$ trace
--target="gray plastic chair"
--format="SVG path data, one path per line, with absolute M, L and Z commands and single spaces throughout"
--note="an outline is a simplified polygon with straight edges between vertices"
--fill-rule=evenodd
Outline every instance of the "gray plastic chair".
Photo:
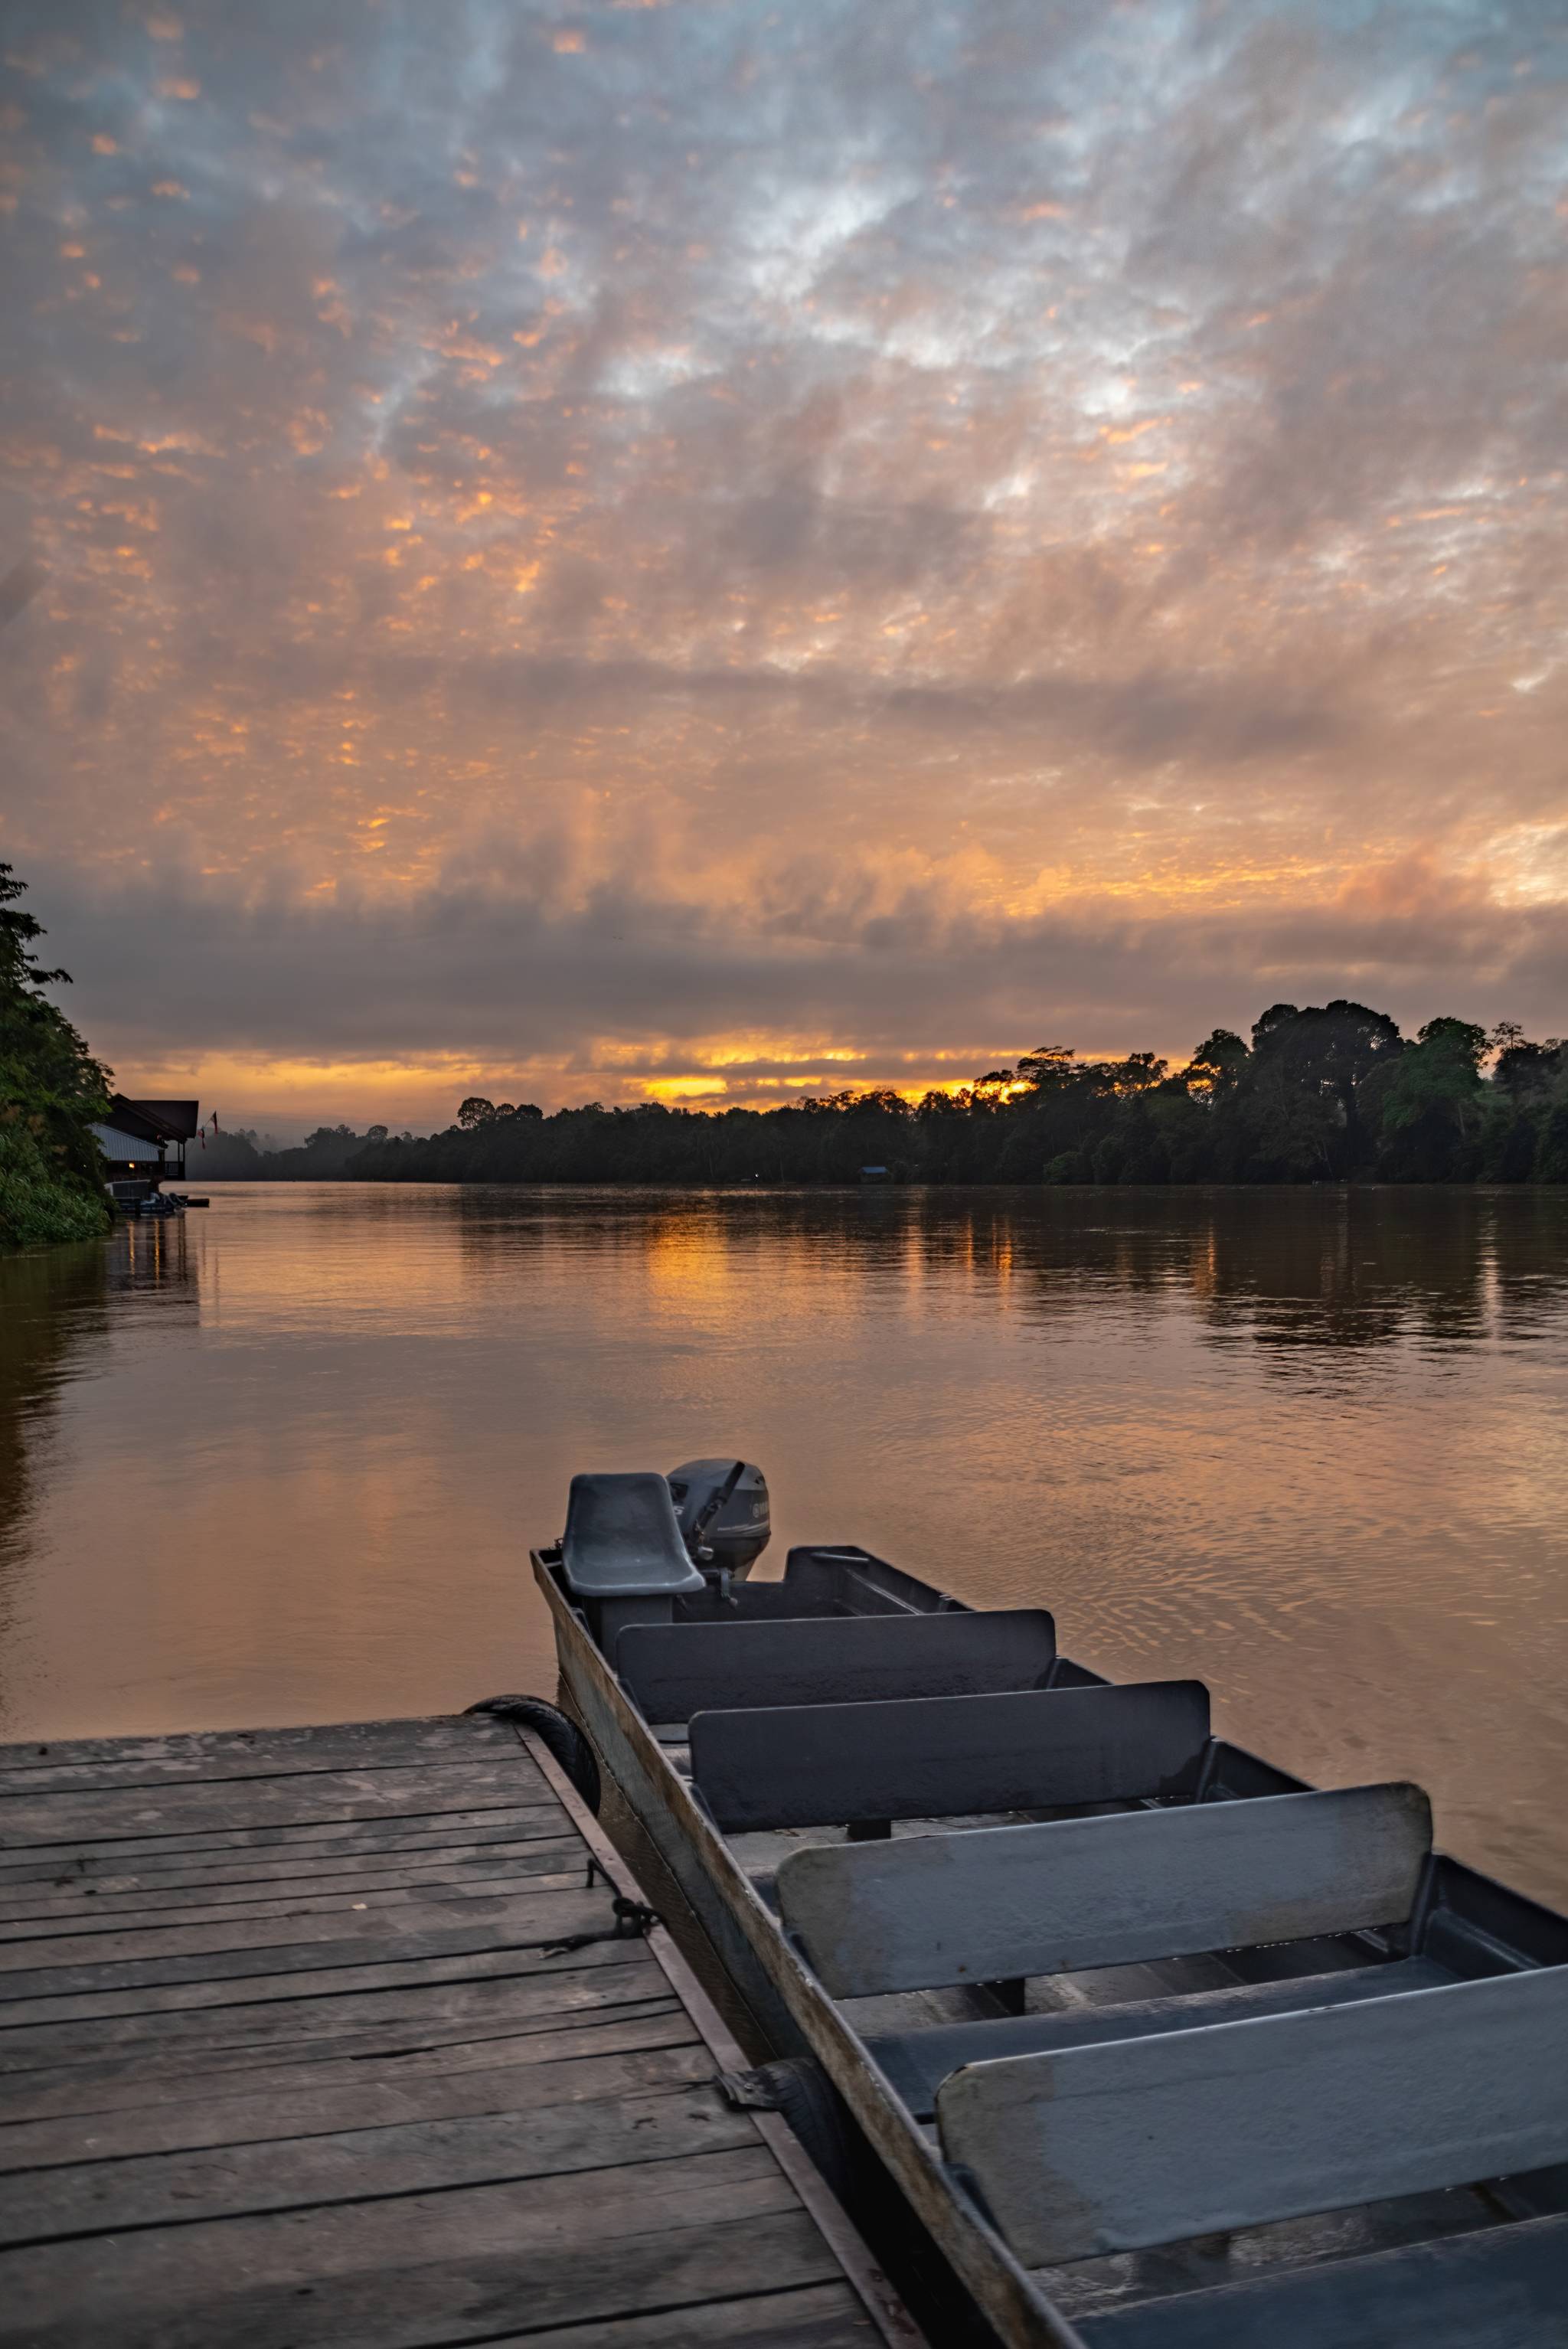
M 675 1596 L 702 1591 L 705 1579 L 686 1551 L 666 1479 L 656 1472 L 580 1474 L 572 1478 L 566 1526 L 562 1547 L 563 1578 L 573 1598 L 588 1609 L 600 1643 L 611 1652 L 620 1630 L 632 1622 L 669 1622 Z

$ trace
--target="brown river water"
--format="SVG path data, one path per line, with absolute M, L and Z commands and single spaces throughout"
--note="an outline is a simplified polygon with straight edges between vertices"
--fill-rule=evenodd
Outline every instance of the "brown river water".
M 553 1661 L 526 1552 L 558 1535 L 573 1469 L 654 1466 L 734 1448 L 766 1467 L 778 1529 L 761 1571 L 779 1572 L 789 1540 L 858 1541 L 975 1603 L 1049 1605 L 1065 1651 L 1119 1678 L 1198 1674 L 1211 1685 L 1222 1732 L 1323 1784 L 1408 1775 L 1431 1789 L 1446 1846 L 1532 1891 L 1568 1900 L 1568 1192 L 903 1190 L 761 1194 L 229 1185 L 182 1223 L 120 1226 L 108 1242 L 0 1260 L 0 1738 L 15 1739 L 436 1713 L 513 1687 L 553 1691 Z

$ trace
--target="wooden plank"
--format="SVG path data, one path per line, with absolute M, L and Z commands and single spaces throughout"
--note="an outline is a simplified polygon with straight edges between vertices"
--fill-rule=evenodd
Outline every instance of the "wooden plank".
M 614 1666 L 649 1721 L 681 1722 L 701 1710 L 848 1702 L 1029 1688 L 1049 1667 L 1056 1654 L 1053 1619 L 1044 1609 L 1017 1609 L 937 1616 L 811 1619 L 753 1623 L 627 1626 L 617 1640 Z
M 292 1886 L 273 1897 L 259 1897 L 243 1888 L 224 1888 L 231 1897 L 214 1901 L 189 1894 L 167 1906 L 147 1907 L 144 1895 L 123 1906 L 83 1900 L 75 1909 L 16 1920 L 0 1930 L 0 1944 L 25 1953 L 40 1941 L 67 1934 L 86 1950 L 118 1935 L 139 1936 L 186 1927 L 211 1928 L 236 1922 L 295 1920 L 307 1929 L 313 1917 L 423 1905 L 460 1911 L 466 1901 L 581 1889 L 584 1875 L 576 1855 L 542 1847 L 548 1855 L 532 1868 L 519 1863 L 481 1872 L 431 1874 L 401 1884 L 396 1877 Z
M 719 1826 L 733 1832 L 886 1818 L 925 1817 L 1073 1806 L 1193 1792 L 1210 1730 L 1208 1691 L 1193 1680 L 1056 1692 L 1026 1692 L 696 1713 L 690 1724 L 691 1767 L 695 1783 Z
M 177 1855 L 161 1864 L 147 1859 L 118 1863 L 107 1857 L 86 1860 L 80 1868 L 44 1866 L 0 1878 L 0 1909 L 15 1915 L 38 1899 L 130 1897 L 161 1899 L 165 1895 L 222 1899 L 232 1889 L 240 1897 L 265 1893 L 274 1884 L 390 1875 L 411 1878 L 421 1870 L 496 1864 L 562 1841 L 560 1818 L 551 1822 L 541 1812 L 538 1826 L 499 1826 L 487 1837 L 472 1827 L 458 1831 L 455 1838 L 426 1837 L 406 1848 L 358 1849 L 305 1843 L 256 1850 L 243 1848 Z
M 273 1991 L 172 2003 L 169 1993 L 146 1993 L 150 2004 L 117 2015 L 55 2014 L 0 2030 L 0 2075 L 102 2055 L 106 2060 L 168 2043 L 240 2046 L 282 2040 L 317 2041 L 339 2033 L 426 2031 L 468 2013 L 536 2012 L 662 1994 L 661 1976 L 640 1944 L 628 1940 L 597 1943 L 552 1958 L 539 1952 L 493 1953 L 407 1969 L 407 1979 L 357 1982 L 334 1971 L 314 1990 L 300 1991 L 301 1976 L 281 1977 Z
M 826 1988 L 838 1998 L 1051 1972 L 1292 1940 L 1398 1921 L 1408 1916 L 1430 1841 L 1430 1806 L 1418 1787 L 1392 1785 L 903 1838 L 882 1843 L 807 1846 L 783 1860 L 777 1879 L 784 1924 L 799 1935 Z
M 189 1884 L 192 1881 L 223 1881 L 226 1868 L 242 1877 L 318 1863 L 343 1868 L 379 1864 L 389 1858 L 423 1858 L 492 1844 L 524 1844 L 561 1832 L 561 1811 L 552 1804 L 504 1804 L 494 1811 L 438 1811 L 428 1818 L 352 1820 L 303 1827 L 257 1827 L 248 1832 L 138 1837 L 106 1844 L 39 1844 L 0 1852 L 0 1900 L 11 1900 L 26 1883 L 57 1889 L 100 1883 L 108 1877 L 128 1877 L 138 1884 Z
M 0 1909 L 0 1941 L 27 1941 L 63 1932 L 98 1933 L 222 1921 L 224 1917 L 304 1914 L 361 1900 L 374 1906 L 423 1899 L 442 1903 L 487 1893 L 499 1897 L 512 1889 L 568 1889 L 583 1881 L 582 1851 L 575 1838 L 559 1837 L 521 1845 L 492 1858 L 399 1868 L 390 1858 L 384 1868 L 350 1875 L 328 1868 L 298 1879 L 287 1874 L 251 1882 L 181 1885 L 163 1892 L 137 1885 L 117 1892 L 113 1881 L 61 1891 L 24 1887 Z
M 538 1773 L 519 1748 L 515 1757 L 346 1772 L 310 1772 L 207 1785 L 196 1781 L 166 1786 L 7 1797 L 0 1827 L 9 1849 L 91 1838 L 99 1846 L 108 1841 L 191 1831 L 355 1821 L 394 1816 L 401 1820 L 449 1809 L 511 1806 L 538 1788 Z
M 149 2050 L 40 2068 L 0 2079 L 0 2168 L 17 2167 L 12 2149 L 33 2142 L 57 2149 L 38 2158 L 77 2158 L 84 2116 L 112 2132 L 124 2116 L 128 2128 L 159 2129 L 160 2108 L 206 2104 L 241 2106 L 254 2097 L 325 2096 L 339 2089 L 374 2091 L 384 2085 L 418 2095 L 421 2082 L 471 2071 L 500 2072 L 579 2063 L 607 2054 L 651 2053 L 690 2046 L 696 2036 L 677 2001 L 651 1984 L 645 1997 L 475 2019 L 446 2018 L 428 2033 L 397 2027 L 384 2034 L 346 2032 L 283 2044 Z M 195 2128 L 194 2117 L 166 2115 L 169 2128 Z M 69 2130 L 57 2141 L 49 2133 L 57 2119 L 69 2121 Z M 340 2125 L 349 2126 L 358 2107 L 349 2105 Z M 160 2149 L 161 2137 L 139 2148 Z
M 1078 2323 L 1089 2349 L 1368 2349 L 1368 2344 L 1418 2344 L 1420 2349 L 1563 2349 L 1568 2341 L 1568 2218 L 1552 2217 L 1465 2233 L 1371 2255 L 1137 2305 Z
M 97 1912 L 88 1902 L 84 1919 L 69 1921 L 68 1940 L 80 1956 L 90 1959 L 100 1946 L 126 1944 L 120 1954 L 181 1929 L 230 1932 L 238 1947 L 249 1946 L 242 1929 L 251 1923 L 261 1929 L 294 1925 L 298 1939 L 346 1912 L 366 1920 L 382 1914 L 393 1930 L 407 1909 L 425 1908 L 461 1922 L 474 1902 L 581 1891 L 583 1870 L 573 1861 L 564 1868 L 558 1860 L 555 1871 L 501 1872 L 472 1879 L 387 1887 L 373 1882 L 269 1900 L 232 1900 L 197 1908 Z M 0 1934 L 0 1985 L 44 1940 L 58 1942 L 67 1921 L 54 1916 Z M 330 1930 L 320 1937 L 328 1941 L 342 1938 Z
M 97 1755 L 72 1755 L 67 1748 L 0 1746 L 0 1797 L 190 1784 L 218 1785 L 254 1777 L 509 1759 L 521 1750 L 510 1725 L 489 1717 L 443 1723 L 366 1725 L 365 1731 L 325 1729 L 295 1734 L 255 1733 L 149 1742 L 166 1750 L 151 1752 L 131 1741 L 109 1741 Z
M 0 2178 L 0 2246 L 397 2196 L 525 2178 L 553 2178 L 632 2162 L 665 2164 L 756 2147 L 756 2132 L 747 2113 L 727 2106 L 714 2083 L 710 2076 L 623 2095 L 381 2124 L 352 2130 L 203 2146 L 196 2149 L 77 2163 Z
M 607 1940 L 552 1954 L 552 1946 L 487 1948 L 441 1957 L 412 1951 L 400 1961 L 385 1961 L 185 1983 L 157 1984 L 135 1990 L 15 2000 L 0 2010 L 0 2071 L 31 2059 L 16 2053 L 37 2046 L 37 2031 L 82 2024 L 87 2037 L 108 2045 L 112 2024 L 122 2025 L 126 2038 L 148 2038 L 162 2022 L 179 2034 L 179 2018 L 274 2005 L 292 2009 L 292 2028 L 304 2032 L 317 2025 L 325 2001 L 362 1992 L 377 1995 L 410 1989 L 521 1977 L 585 1966 L 631 1966 L 648 1962 L 639 1942 Z M 243 2013 L 227 2020 L 224 2029 L 242 2029 L 248 2018 Z
M 443 1847 L 455 1834 L 471 1841 L 561 1833 L 558 1806 L 531 1802 L 470 1810 L 438 1811 L 368 1820 L 330 1821 L 248 1829 L 217 1827 L 183 1833 L 95 1840 L 89 1837 L 0 1849 L 0 1894 L 20 1880 L 92 1878 L 96 1870 L 118 1872 L 130 1868 L 150 1873 L 236 1863 L 252 1857 L 373 1855 Z
M 684 2044 L 683 2012 L 661 1980 L 620 1970 L 549 1980 L 564 1987 L 564 1995 L 547 2004 L 538 1995 L 518 2009 L 451 2013 L 428 2010 L 386 2023 L 379 2030 L 346 2028 L 209 2045 L 198 2040 L 122 2043 L 118 2050 L 77 2049 L 60 2060 L 0 2076 L 0 2126 L 10 2127 L 56 2116 L 99 2113 L 185 2101 L 216 2092 L 220 2078 L 234 2095 L 308 2085 L 418 2077 L 425 2071 L 573 2060 L 579 2050 Z
M 261 1917 L 222 1924 L 182 1924 L 150 1933 L 68 1933 L 50 1940 L 12 1940 L 0 1947 L 0 2026 L 13 2002 L 49 1997 L 96 1997 L 99 1991 L 151 1990 L 184 1982 L 228 1982 L 296 1969 L 311 1974 L 333 1966 L 405 1964 L 418 1957 L 459 1957 L 471 1950 L 537 1950 L 578 1933 L 609 1933 L 614 1924 L 603 1886 L 585 1892 L 579 1878 L 575 1891 L 528 1891 L 464 1901 L 444 1908 L 426 1903 L 358 1912 L 353 1907 L 314 1917 Z
M 486 2349 L 716 2349 L 717 2344 L 747 2344 L 748 2349 L 866 2349 L 878 2339 L 855 2298 L 846 2286 L 827 2285 L 713 2302 L 645 2316 L 621 2317 L 559 2329 L 509 2334 Z
M 1080 2005 L 1057 2013 L 1000 2016 L 887 2034 L 867 2034 L 868 2050 L 918 2119 L 932 2118 L 940 2083 L 962 2066 L 1116 2039 L 1140 2037 L 1294 2011 L 1304 2006 L 1326 2006 L 1445 1985 L 1455 1977 L 1431 1961 L 1418 1958 L 1265 1982 L 1244 1982 L 1210 1991 L 1101 2005 Z
M 969 2066 L 944 2082 L 936 2100 L 944 2156 L 972 2172 L 1014 2251 L 1026 2265 L 1051 2264 L 1541 2168 L 1568 2158 L 1568 1966 L 1450 1985 L 1374 2001 Z
M 756 2149 L 595 2171 L 591 2190 L 581 2173 L 27 2248 L 0 2257 L 0 2342 L 9 2349 L 80 2349 L 85 2341 L 111 2342 L 119 2349 L 431 2349 L 517 2326 L 531 2329 L 732 2294 L 738 2276 L 758 2292 L 838 2279 L 830 2252 L 794 2200 L 770 2155 Z
M 466 1751 L 488 1744 L 500 1750 L 517 1742 L 512 1725 L 495 1715 L 456 1715 L 380 1719 L 353 1723 L 73 1740 L 56 1740 L 0 1744 L 0 1772 L 36 1767 L 139 1765 L 148 1763 L 218 1764 L 250 1758 L 284 1762 L 333 1751 L 373 1755 L 403 1748 L 423 1757 Z
M 473 2061 L 480 2050 L 468 2048 L 469 2063 L 410 2072 L 407 2060 L 269 2068 L 246 2079 L 208 2072 L 184 2081 L 184 2095 L 149 2104 L 8 2125 L 0 2113 L 0 2182 L 17 2174 L 153 2155 L 186 2154 L 206 2147 L 242 2146 L 494 2114 L 533 2112 L 556 2105 L 647 2094 L 713 2080 L 713 2061 L 687 2023 L 684 2032 L 665 2022 L 663 2035 L 673 2044 L 563 2054 L 555 2044 L 614 2035 L 579 2031 L 542 2034 L 489 2045 L 489 2064 Z M 533 2060 L 495 2060 L 514 2048 L 533 2051 Z
M 614 1930 L 609 1898 L 601 1886 L 585 1889 L 579 1869 L 569 1890 L 527 1889 L 501 1896 L 487 1894 L 444 1905 L 422 1899 L 399 1907 L 356 1910 L 350 1901 L 320 1914 L 227 1919 L 202 1925 L 176 1920 L 168 1927 L 91 1934 L 71 1933 L 0 1944 L 0 2001 L 231 1978 L 297 1966 L 315 1970 L 341 1962 L 453 1953 L 466 1949 L 536 1947 L 571 1936 Z
M 214 1790 L 241 1787 L 257 1779 L 283 1779 L 325 1775 L 373 1775 L 379 1771 L 482 1766 L 490 1764 L 508 1765 L 521 1748 L 511 1733 L 503 1737 L 452 1742 L 425 1755 L 414 1743 L 381 1751 L 324 1744 L 315 1754 L 236 1755 L 223 1763 L 198 1761 L 60 1765 L 55 1768 L 44 1763 L 0 1773 L 0 1796 L 5 1802 L 72 1793 L 91 1795 L 143 1792 L 154 1796 L 200 1786 Z

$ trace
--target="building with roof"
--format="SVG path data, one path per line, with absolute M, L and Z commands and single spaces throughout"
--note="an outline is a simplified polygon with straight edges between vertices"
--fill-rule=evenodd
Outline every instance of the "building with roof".
M 91 1127 L 106 1163 L 106 1184 L 115 1200 L 129 1204 L 155 1192 L 161 1181 L 170 1177 L 185 1178 L 185 1145 L 198 1132 L 199 1103 L 195 1101 L 132 1101 L 118 1092 L 111 1097 L 110 1116 Z

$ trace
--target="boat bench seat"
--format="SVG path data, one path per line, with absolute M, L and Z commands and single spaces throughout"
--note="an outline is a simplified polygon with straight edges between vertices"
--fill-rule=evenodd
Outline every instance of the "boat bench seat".
M 1210 1695 L 1198 1681 L 1175 1681 L 1047 1692 L 1034 1691 L 697 1713 L 690 1723 L 692 1779 L 717 1826 L 730 1832 L 1062 1807 L 1149 1797 L 1190 1795 L 1196 1790 L 1210 1737 Z
M 1554 1966 L 1334 2005 L 971 2064 L 944 2081 L 935 2102 L 943 2156 L 967 2178 L 1024 2265 L 1052 2265 L 1534 2170 L 1568 2159 L 1568 1966 Z M 1426 2340 L 1406 2323 L 1371 2339 Z M 1278 2340 L 1266 2326 L 1252 2338 Z
M 1057 1656 L 1053 1618 L 1041 1609 L 900 1616 L 812 1618 L 756 1621 L 630 1624 L 616 1637 L 613 1665 L 648 1722 L 684 1722 L 701 1711 L 785 1707 L 1030 1689 L 1049 1671 Z
M 1447 1985 L 1456 1978 L 1434 1960 L 1418 1957 L 1278 1981 L 1230 1985 L 1216 1990 L 1021 2016 L 1003 2016 L 867 2037 L 867 2050 L 917 2119 L 929 2121 L 935 2114 L 937 2092 L 945 2078 L 966 2064 L 1183 2030 Z
M 780 1916 L 831 1996 L 848 1997 L 1023 1977 L 1305 1940 L 1398 1923 L 1408 1919 L 1430 1850 L 1430 1806 L 1418 1787 L 1387 1785 L 974 1829 L 875 1842 L 809 1846 L 788 1856 L 777 1873 Z
M 1149 2302 L 1077 2323 L 1088 2349 L 1367 2349 L 1369 2344 L 1409 2343 L 1422 2349 L 1562 2349 L 1568 2337 L 1568 2217 L 1555 2216 L 1491 2227 L 1325 2265 Z

